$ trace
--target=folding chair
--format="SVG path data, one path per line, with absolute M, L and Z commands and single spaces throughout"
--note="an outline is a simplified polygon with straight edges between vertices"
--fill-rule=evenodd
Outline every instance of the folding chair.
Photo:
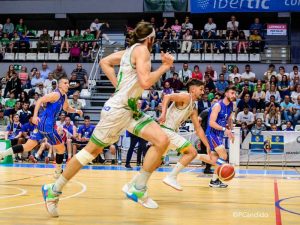
M 272 155 L 281 155 L 282 157 L 282 170 L 285 166 L 286 167 L 287 162 L 286 158 L 286 154 L 284 150 L 284 136 L 282 135 L 272 135 L 271 138 L 271 151 L 269 152 L 267 152 L 267 165 L 269 168 L 269 156 Z
M 263 135 L 252 135 L 251 137 L 251 141 L 250 141 L 248 153 L 247 166 L 246 168 L 248 169 L 248 168 L 250 157 L 251 154 L 256 155 L 264 155 L 265 158 L 264 167 L 266 167 L 266 162 L 267 154 L 265 153 L 264 146 L 264 139 Z

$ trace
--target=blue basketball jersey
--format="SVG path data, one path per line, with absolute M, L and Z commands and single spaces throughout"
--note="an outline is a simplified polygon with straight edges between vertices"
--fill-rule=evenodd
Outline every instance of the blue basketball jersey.
M 224 135 L 224 132 L 219 130 L 213 129 L 215 128 L 210 127 L 209 122 L 213 107 L 215 107 L 217 103 L 218 104 L 221 106 L 221 109 L 219 113 L 218 114 L 216 121 L 217 124 L 223 127 L 226 127 L 228 120 L 228 119 L 230 115 L 233 111 L 233 105 L 232 101 L 229 105 L 226 106 L 223 101 L 222 99 L 221 101 L 220 101 L 212 106 L 209 111 L 208 118 L 208 123 L 206 132 L 207 134 L 212 133 L 216 134 L 217 135 Z
M 66 98 L 66 94 L 62 95 L 58 89 L 56 89 L 55 92 L 59 93 L 60 97 L 57 101 L 52 103 L 50 102 L 47 103 L 46 108 L 41 114 L 39 117 L 40 119 L 40 121 L 38 125 L 38 130 L 42 132 L 47 132 L 45 133 L 53 132 L 55 123 L 58 118 L 59 115 L 63 108 L 64 103 Z

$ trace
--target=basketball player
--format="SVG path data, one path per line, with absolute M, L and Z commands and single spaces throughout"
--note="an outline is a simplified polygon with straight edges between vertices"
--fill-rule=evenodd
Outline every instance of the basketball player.
M 102 153 L 104 148 L 116 142 L 125 129 L 144 139 L 153 143 L 152 147 L 147 152 L 141 172 L 137 178 L 135 184 L 127 191 L 127 197 L 139 203 L 148 208 L 158 208 L 157 203 L 147 196 L 147 184 L 148 180 L 160 161 L 163 154 L 169 144 L 169 139 L 157 123 L 156 123 L 148 116 L 137 109 L 137 102 L 144 90 L 149 88 L 158 81 L 163 74 L 169 70 L 173 63 L 173 57 L 169 54 L 161 53 L 162 65 L 156 70 L 150 73 L 151 65 L 150 53 L 155 39 L 155 31 L 151 24 L 146 22 L 140 22 L 134 30 L 131 36 L 131 46 L 125 50 L 114 53 L 104 58 L 100 62 L 101 67 L 116 89 L 114 94 L 105 104 L 101 113 L 101 118 L 93 133 L 87 145 L 70 160 L 62 174 L 54 184 L 43 185 L 42 190 L 47 209 L 51 216 L 58 216 L 57 207 L 59 196 L 63 188 L 74 175 L 85 165 L 94 159 L 100 153 Z M 121 65 L 116 78 L 114 66 Z
M 54 127 L 56 121 L 58 116 L 62 109 L 70 113 L 77 113 L 81 115 L 83 114 L 81 110 L 76 110 L 69 106 L 66 93 L 68 92 L 69 82 L 67 78 L 61 78 L 58 83 L 58 88 L 53 92 L 48 94 L 37 100 L 34 111 L 34 114 L 32 119 L 32 123 L 35 124 L 35 128 L 30 137 L 25 144 L 21 145 L 17 145 L 10 148 L 8 150 L 0 151 L 0 159 L 5 157 L 11 155 L 18 153 L 28 152 L 35 148 L 42 139 L 47 138 L 50 145 L 53 145 L 57 152 L 56 157 L 56 168 L 54 176 L 57 179 L 62 172 L 62 165 L 64 156 L 65 148 L 64 144 L 61 139 Z M 39 110 L 42 104 L 47 104 L 45 109 L 39 117 L 38 115 Z
M 220 181 L 216 173 L 218 167 L 227 162 L 227 153 L 223 141 L 224 134 L 226 134 L 229 139 L 233 142 L 234 141 L 234 137 L 231 131 L 232 127 L 232 120 L 231 116 L 233 111 L 233 101 L 235 101 L 236 95 L 236 89 L 233 85 L 225 89 L 225 95 L 224 99 L 214 104 L 209 111 L 208 120 L 208 126 L 206 131 L 206 135 L 208 139 L 211 151 L 210 155 L 199 154 L 197 158 L 204 162 L 209 163 L 215 166 L 215 171 L 209 185 L 210 187 L 221 188 L 225 188 L 228 186 Z

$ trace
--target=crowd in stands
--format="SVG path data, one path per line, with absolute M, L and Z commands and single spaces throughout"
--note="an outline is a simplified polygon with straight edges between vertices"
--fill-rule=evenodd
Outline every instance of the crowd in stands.
M 218 53 L 223 52 L 234 53 L 259 53 L 263 51 L 264 47 L 264 27 L 259 18 L 255 18 L 252 24 L 247 28 L 249 34 L 240 28 L 240 24 L 234 15 L 232 15 L 227 23 L 219 26 L 215 23 L 212 17 L 209 17 L 204 27 L 195 27 L 189 16 L 186 16 L 184 21 L 180 21 L 175 18 L 172 22 L 169 18 L 165 18 L 160 22 L 156 21 L 155 17 L 150 18 L 150 22 L 156 30 L 156 41 L 152 51 L 155 53 L 159 53 L 162 51 L 167 52 L 165 51 L 176 53 L 197 53 L 201 52 L 208 53 Z M 128 32 L 132 29 L 128 26 L 125 47 L 129 44 L 129 37 Z M 220 29 L 219 27 L 225 27 L 226 24 L 226 29 Z
M 17 25 L 14 25 L 8 17 L 5 24 L 0 24 L 0 52 L 29 52 L 31 47 L 31 40 L 37 40 L 37 47 L 36 45 L 37 52 L 44 52 L 48 53 L 52 52 L 57 53 L 68 52 L 70 55 L 70 60 L 74 62 L 89 62 L 92 58 L 92 53 L 95 52 L 103 38 L 108 44 L 115 44 L 115 42 L 110 40 L 108 36 L 105 32 L 109 27 L 109 23 L 105 22 L 100 22 L 97 17 L 83 33 L 78 28 L 73 31 L 69 29 L 63 31 L 55 30 L 52 36 L 49 34 L 47 29 L 44 29 L 42 33 L 38 37 L 35 30 L 30 29 L 21 17 Z

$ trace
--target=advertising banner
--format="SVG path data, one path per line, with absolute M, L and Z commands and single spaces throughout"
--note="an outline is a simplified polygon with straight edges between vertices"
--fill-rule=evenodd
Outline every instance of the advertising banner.
M 188 0 L 144 0 L 144 12 L 187 12 Z

